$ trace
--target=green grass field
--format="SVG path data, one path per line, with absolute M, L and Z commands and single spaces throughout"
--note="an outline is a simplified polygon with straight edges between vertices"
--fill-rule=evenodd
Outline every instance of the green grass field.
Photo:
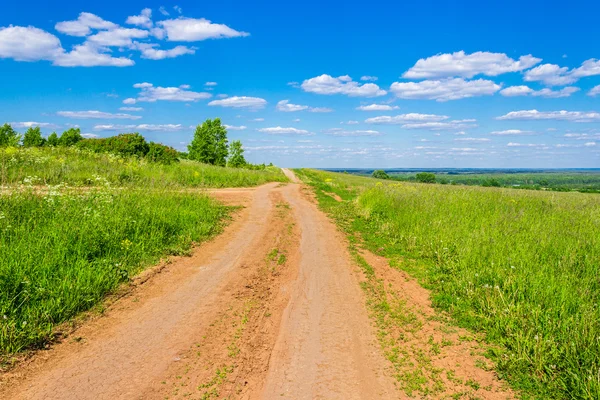
M 488 353 L 496 363 L 499 374 L 524 393 L 524 398 L 600 398 L 600 196 L 580 193 L 564 193 L 396 182 L 311 170 L 299 170 L 298 175 L 316 189 L 321 204 L 348 233 L 359 232 L 367 247 L 390 258 L 392 266 L 406 270 L 432 291 L 435 306 L 450 313 L 457 324 L 478 332 L 485 332 L 487 341 L 496 345 Z M 345 201 L 338 202 L 325 193 L 336 193 Z
M 253 186 L 272 181 L 287 181 L 280 169 L 272 168 L 262 171 L 207 166 L 189 161 L 168 165 L 147 163 L 134 158 L 127 159 L 104 154 L 95 154 L 70 148 L 16 149 L 0 149 L 1 180 L 0 197 L 0 362 L 16 352 L 41 346 L 51 339 L 56 326 L 99 303 L 105 296 L 144 268 L 156 264 L 160 258 L 170 255 L 187 253 L 193 244 L 201 242 L 219 233 L 231 210 L 201 193 L 184 193 L 179 188 Z
M 173 189 L 191 187 L 249 187 L 275 181 L 288 181 L 278 167 L 268 167 L 264 170 L 253 170 L 218 167 L 185 160 L 169 165 L 154 163 L 133 157 L 126 158 L 104 153 L 95 153 L 71 147 L 44 147 L 42 148 L 0 148 L 0 185 L 12 185 L 27 182 L 43 185 L 56 185 L 64 183 L 73 186 L 93 186 L 106 179 L 113 186 L 140 187 L 145 189 L 156 188 Z

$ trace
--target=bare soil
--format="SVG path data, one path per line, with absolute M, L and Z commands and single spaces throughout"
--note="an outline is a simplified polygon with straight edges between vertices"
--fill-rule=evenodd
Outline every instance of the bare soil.
M 283 170 L 293 183 L 287 185 L 269 184 L 253 189 L 209 190 L 209 194 L 226 204 L 242 206 L 224 232 L 213 240 L 197 247 L 191 257 L 178 257 L 141 275 L 122 297 L 107 304 L 103 314 L 89 319 L 59 343 L 36 354 L 0 376 L 0 399 L 249 399 L 387 399 L 408 397 L 399 384 L 377 338 L 378 331 L 369 314 L 361 284 L 363 277 L 349 253 L 346 239 L 314 203 L 290 170 Z M 512 397 L 492 372 L 476 367 L 482 363 L 476 347 L 458 339 L 465 332 L 458 331 L 447 337 L 458 345 L 445 349 L 433 362 L 435 366 L 454 370 L 458 379 L 446 382 L 449 389 L 427 398 L 443 398 L 460 390 L 488 399 Z M 418 345 L 430 336 L 438 340 L 443 327 L 430 318 L 436 313 L 431 309 L 426 291 L 377 256 L 362 254 L 390 286 L 424 317 L 423 330 L 408 345 Z M 484 389 L 475 390 L 464 382 L 472 378 Z

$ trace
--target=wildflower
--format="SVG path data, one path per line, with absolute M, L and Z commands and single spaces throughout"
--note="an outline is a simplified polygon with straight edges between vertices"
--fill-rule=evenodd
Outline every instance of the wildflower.
M 6 320 L 8 319 L 7 315 L 3 315 L 3 319 Z

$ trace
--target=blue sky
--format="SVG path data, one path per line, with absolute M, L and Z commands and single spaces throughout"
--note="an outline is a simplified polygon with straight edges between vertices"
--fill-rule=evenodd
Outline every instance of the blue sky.
M 197 2 L 109 1 L 82 6 L 73 2 L 32 2 L 25 8 L 14 1 L 4 6 L 0 19 L 0 122 L 11 122 L 21 133 L 30 125 L 40 125 L 45 134 L 77 125 L 87 136 L 103 137 L 136 130 L 148 138 L 184 150 L 193 136 L 193 127 L 207 118 L 220 117 L 229 127 L 229 138 L 243 140 L 248 160 L 295 167 L 600 167 L 600 46 L 597 40 L 598 2 L 571 2 L 567 6 L 549 7 L 547 2 L 416 2 L 376 2 L 372 3 L 243 1 Z

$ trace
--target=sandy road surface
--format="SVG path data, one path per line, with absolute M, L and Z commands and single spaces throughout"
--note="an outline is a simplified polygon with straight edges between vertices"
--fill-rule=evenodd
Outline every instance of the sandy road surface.
M 360 275 L 348 252 L 345 239 L 314 203 L 291 171 L 283 170 L 293 184 L 269 184 L 253 189 L 209 190 L 208 194 L 227 204 L 244 206 L 221 235 L 197 248 L 192 256 L 179 258 L 153 271 L 125 296 L 111 304 L 103 315 L 89 320 L 64 340 L 0 377 L 0 399 L 79 399 L 206 399 L 210 398 L 269 399 L 382 399 L 407 398 L 391 376 L 391 364 L 383 357 L 374 326 L 367 313 L 365 296 L 360 287 Z M 406 284 L 396 284 L 399 290 L 410 292 Z M 456 357 L 446 357 L 442 362 L 454 362 Z M 383 276 L 388 273 L 385 265 L 380 266 Z

